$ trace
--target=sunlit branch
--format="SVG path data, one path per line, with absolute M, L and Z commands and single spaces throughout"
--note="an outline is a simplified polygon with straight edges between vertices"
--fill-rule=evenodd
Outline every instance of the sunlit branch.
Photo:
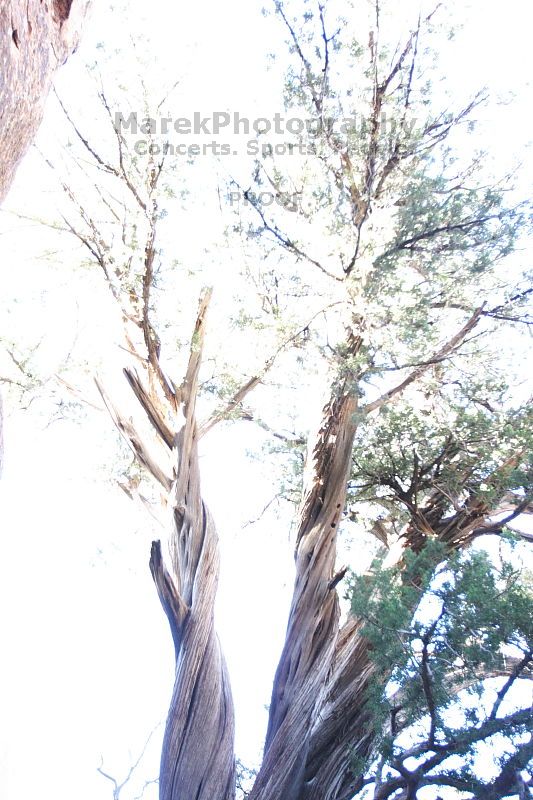
M 249 190 L 245 190 L 243 196 L 253 207 L 256 211 L 261 219 L 264 229 L 273 235 L 278 242 L 288 251 L 299 258 L 303 259 L 319 269 L 322 273 L 336 281 L 342 282 L 343 278 L 336 275 L 328 270 L 318 261 L 314 259 L 306 253 L 294 242 L 285 236 L 274 223 L 268 222 L 262 210 L 258 201 L 250 194 Z
M 159 722 L 152 730 L 148 736 L 136 760 L 130 767 L 123 781 L 120 782 L 103 768 L 103 758 L 101 758 L 101 762 L 97 770 L 100 775 L 112 783 L 113 800 L 120 800 L 121 793 L 125 786 L 131 781 L 145 754 L 149 744 L 155 732 L 161 725 Z M 148 785 L 157 782 L 157 779 L 145 781 L 143 789 L 138 797 L 141 798 Z
M 279 355 L 295 341 L 299 339 L 305 331 L 307 331 L 316 318 L 328 309 L 341 304 L 341 301 L 337 301 L 321 309 L 317 312 L 299 329 L 284 340 L 267 360 L 260 371 L 241 386 L 222 410 L 215 412 L 207 421 L 200 425 L 198 434 L 201 438 L 218 423 L 226 418 L 237 409 L 248 394 L 260 384 L 267 373 L 273 366 Z
M 420 378 L 427 370 L 432 363 L 437 363 L 442 360 L 455 351 L 458 346 L 462 343 L 467 335 L 478 323 L 482 313 L 485 304 L 476 309 L 468 321 L 455 336 L 429 359 L 425 361 L 405 378 L 400 384 L 386 392 L 380 397 L 364 406 L 361 413 L 368 414 L 380 408 L 391 401 L 394 397 L 400 394 L 406 388 Z

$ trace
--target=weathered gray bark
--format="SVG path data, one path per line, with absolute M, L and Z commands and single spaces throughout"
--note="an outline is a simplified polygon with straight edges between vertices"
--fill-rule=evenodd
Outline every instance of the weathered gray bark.
M 231 800 L 234 796 L 234 710 L 227 668 L 214 627 L 214 610 L 219 570 L 218 539 L 212 518 L 201 497 L 197 444 L 195 405 L 207 306 L 210 298 L 207 294 L 200 305 L 188 369 L 179 397 L 185 420 L 176 437 L 174 451 L 177 458 L 177 470 L 171 493 L 173 528 L 170 539 L 171 572 L 167 571 L 162 562 L 159 543 L 153 543 L 150 563 L 152 574 L 173 633 L 176 655 L 176 671 L 174 688 L 167 720 L 161 760 L 160 779 L 160 800 L 185 800 L 192 797 L 198 800 Z
M 285 643 L 275 677 L 263 763 L 249 800 L 298 800 L 304 797 L 305 770 L 310 753 L 311 733 L 319 710 L 324 704 L 338 632 L 339 609 L 336 585 L 343 574 L 335 575 L 336 544 L 337 532 L 344 507 L 356 425 L 357 395 L 340 386 L 324 410 L 323 422 L 316 445 L 311 453 L 300 516 L 295 555 L 296 577 Z M 352 343 L 351 352 L 355 356 L 362 341 L 357 337 Z
M 0 4 L 0 60 L 1 72 L 0 95 L 0 203 L 3 200 L 12 182 L 17 166 L 34 138 L 42 117 L 44 106 L 55 71 L 77 47 L 82 23 L 89 5 L 88 0 L 3 0 Z
M 171 452 L 175 474 L 170 478 L 149 453 L 149 448 L 137 434 L 130 421 L 123 418 L 100 387 L 104 399 L 117 425 L 131 445 L 140 461 L 169 493 L 172 521 L 169 537 L 169 567 L 165 565 L 160 541 L 152 544 L 150 567 L 162 605 L 169 621 L 176 654 L 175 682 L 167 720 L 160 767 L 160 800 L 232 800 L 235 794 L 234 715 L 231 691 L 226 665 L 214 627 L 214 609 L 219 573 L 218 537 L 212 518 L 201 497 L 195 410 L 197 387 L 205 327 L 205 318 L 210 296 L 209 291 L 201 301 L 192 341 L 188 368 L 181 387 L 173 391 L 170 405 L 164 392 L 157 393 L 157 376 L 162 378 L 155 352 L 151 353 L 146 384 L 132 371 L 125 372 L 129 383 L 160 438 Z

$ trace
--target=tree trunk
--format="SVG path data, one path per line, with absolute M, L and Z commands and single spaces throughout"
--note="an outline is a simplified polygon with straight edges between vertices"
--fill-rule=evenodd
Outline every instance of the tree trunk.
M 352 620 L 339 630 L 339 610 L 336 586 L 346 570 L 335 573 L 336 540 L 338 527 L 343 511 L 356 426 L 357 397 L 348 391 L 326 406 L 318 443 L 314 447 L 305 496 L 301 509 L 296 551 L 296 578 L 285 643 L 274 682 L 263 763 L 249 800 L 340 800 L 344 795 L 344 782 L 354 783 L 350 765 L 354 745 L 364 736 L 364 690 L 372 671 L 364 640 L 358 636 L 358 626 Z M 354 693 L 357 689 L 361 699 L 359 703 Z
M 307 795 L 306 768 L 311 755 L 312 733 L 326 704 L 339 630 L 339 607 L 336 586 L 346 571 L 335 574 L 336 542 L 338 529 L 344 508 L 354 440 L 357 427 L 357 395 L 350 380 L 335 386 L 323 412 L 323 420 L 315 446 L 309 455 L 300 513 L 295 555 L 296 577 L 285 642 L 274 681 L 263 762 L 249 800 L 303 800 Z M 354 335 L 349 338 L 350 355 L 356 356 L 361 346 L 361 337 Z M 331 785 L 322 787 L 318 796 L 325 800 L 336 796 Z
M 218 539 L 212 518 L 201 498 L 197 446 L 194 417 L 190 416 L 177 438 L 178 473 L 172 490 L 173 502 L 173 530 L 170 542 L 172 574 L 164 567 L 159 542 L 153 542 L 150 566 L 163 607 L 168 617 L 174 641 L 176 657 L 175 682 L 167 720 L 161 760 L 160 779 L 160 800 L 214 800 L 231 800 L 234 796 L 234 719 L 233 704 L 227 668 L 214 627 L 214 608 L 219 572 Z
M 171 492 L 173 527 L 169 541 L 171 573 L 163 566 L 159 542 L 153 542 L 150 566 L 162 604 L 169 620 L 176 653 L 176 675 L 163 744 L 160 773 L 160 800 L 232 800 L 235 792 L 234 725 L 233 701 L 226 665 L 214 627 L 214 610 L 219 570 L 218 538 L 212 518 L 201 497 L 195 407 L 207 308 L 210 297 L 209 291 L 201 301 L 192 343 L 189 365 L 177 402 L 186 420 L 177 434 L 173 451 L 177 460 L 177 469 Z
M 0 59 L 2 71 L 0 90 L 0 202 L 2 202 L 12 182 L 17 166 L 34 138 L 42 118 L 44 106 L 55 71 L 77 47 L 81 26 L 89 5 L 89 0 L 14 0 L 2 0 L 0 7 Z
M 172 521 L 169 537 L 169 568 L 165 566 L 160 541 L 152 543 L 150 567 L 163 608 L 168 618 L 175 648 L 176 662 L 175 682 L 167 720 L 160 766 L 160 800 L 233 800 L 235 793 L 234 716 L 232 695 L 226 665 L 214 627 L 214 610 L 219 570 L 218 538 L 212 518 L 201 497 L 195 407 L 207 309 L 211 294 L 208 290 L 201 300 L 193 335 L 187 372 L 180 388 L 173 387 L 170 407 L 165 391 L 163 403 L 156 390 L 157 380 L 169 389 L 158 366 L 156 353 L 151 353 L 146 387 L 135 373 L 125 370 L 130 385 L 154 428 L 171 453 L 175 473 L 170 479 L 149 453 L 149 448 L 142 440 L 131 423 L 114 408 L 102 387 L 100 391 L 119 429 L 128 440 L 139 460 L 169 493 Z
M 337 533 L 345 503 L 355 435 L 360 417 L 380 409 L 421 376 L 427 366 L 418 367 L 395 388 L 360 409 L 356 374 L 334 381 L 314 448 L 310 448 L 300 510 L 295 554 L 296 576 L 285 642 L 274 681 L 263 762 L 248 800 L 350 800 L 358 789 L 359 776 L 354 773 L 354 756 L 366 758 L 372 750 L 373 736 L 366 707 L 367 689 L 376 672 L 359 622 L 352 617 L 340 628 L 337 585 L 347 570 L 335 571 Z M 234 797 L 233 707 L 226 667 L 213 626 L 213 611 L 218 573 L 217 533 L 200 494 L 195 406 L 209 292 L 201 302 L 193 337 L 188 369 L 181 387 L 174 390 L 169 407 L 166 385 L 153 355 L 149 360 L 147 390 L 136 374 L 126 370 L 129 383 L 159 438 L 171 451 L 176 473 L 172 479 L 154 459 L 129 420 L 120 415 L 101 391 L 116 423 L 131 444 L 139 460 L 169 493 L 174 525 L 170 535 L 170 571 L 164 566 L 159 542 L 152 544 L 151 570 L 170 625 L 176 652 L 176 679 L 167 722 L 160 772 L 160 800 L 219 800 L 230 800 Z M 479 320 L 479 308 L 461 329 L 435 355 L 453 352 Z M 356 357 L 361 347 L 360 320 L 355 319 L 346 343 L 348 357 Z M 161 402 L 155 389 L 158 380 L 165 400 Z

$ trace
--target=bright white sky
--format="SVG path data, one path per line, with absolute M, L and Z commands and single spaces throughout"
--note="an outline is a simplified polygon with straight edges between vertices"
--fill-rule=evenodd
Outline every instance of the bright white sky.
M 42 408 L 19 409 L 7 402 L 5 475 L 0 483 L 0 597 L 3 655 L 0 665 L 0 799 L 29 800 L 39 797 L 60 800 L 106 800 L 112 789 L 95 771 L 102 753 L 107 771 L 121 778 L 154 725 L 165 717 L 172 681 L 173 659 L 171 640 L 147 567 L 150 533 L 142 513 L 116 488 L 101 481 L 113 458 L 113 442 L 101 441 L 103 423 L 89 415 L 84 425 L 67 421 L 50 422 Z M 282 642 L 292 580 L 288 523 L 267 515 L 261 524 L 241 528 L 246 521 L 257 517 L 274 492 L 269 474 L 245 457 L 245 436 L 219 432 L 211 436 L 202 458 L 204 489 L 222 539 L 222 576 L 218 611 L 219 627 L 232 676 L 237 713 L 238 756 L 252 763 L 260 750 L 273 671 Z M 126 30 L 142 31 L 136 46 L 148 65 L 147 83 L 166 89 L 179 77 L 182 108 L 205 111 L 233 109 L 251 117 L 281 112 L 279 72 L 265 70 L 267 52 L 276 49 L 283 54 L 282 30 L 260 15 L 261 3 L 239 0 L 224 4 L 209 0 L 179 4 L 130 2 L 127 21 L 122 12 L 96 5 L 79 52 L 58 74 L 57 86 L 63 98 L 90 95 L 82 62 L 95 60 L 100 41 L 109 49 L 127 47 L 124 63 L 125 81 L 132 62 Z M 52 364 L 66 355 L 74 337 L 89 351 L 106 342 L 107 327 L 82 299 L 88 277 L 64 271 L 53 259 L 36 259 L 43 230 L 8 213 L 23 210 L 42 218 L 50 203 L 46 177 L 34 153 L 21 167 L 1 219 L 0 262 L 3 271 L 0 304 L 0 337 L 22 326 L 30 341 L 47 336 L 44 348 Z M 511 161 L 529 137 L 530 89 L 532 10 L 523 0 L 502 3 L 473 0 L 464 12 L 465 26 L 444 69 L 458 92 L 487 83 L 497 95 L 519 90 L 515 103 L 486 121 L 484 145 L 496 148 L 498 161 Z M 159 732 L 141 773 L 142 779 L 157 775 Z M 44 147 L 56 121 L 51 105 L 40 140 Z M 228 166 L 228 171 L 247 169 L 247 164 Z M 403 2 L 401 14 L 418 6 Z

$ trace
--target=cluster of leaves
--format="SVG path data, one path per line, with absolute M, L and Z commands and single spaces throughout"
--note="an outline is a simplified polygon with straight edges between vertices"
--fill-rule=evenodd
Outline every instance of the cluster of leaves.
M 377 744 L 374 763 L 367 776 L 366 785 L 403 786 L 402 779 L 415 785 L 448 785 L 477 793 L 483 785 L 475 769 L 476 747 L 481 741 L 492 740 L 498 750 L 498 736 L 504 735 L 514 761 L 525 768 L 533 755 L 523 739 L 533 720 L 533 711 L 517 704 L 511 690 L 519 679 L 530 677 L 533 654 L 533 623 L 531 613 L 533 586 L 531 574 L 517 566 L 514 540 L 507 536 L 505 547 L 509 557 L 496 566 L 483 549 L 449 555 L 444 544 L 432 539 L 420 553 L 405 550 L 402 563 L 388 568 L 378 558 L 368 575 L 351 577 L 348 593 L 353 613 L 364 622 L 363 631 L 370 647 L 376 675 L 366 696 Z M 497 690 L 487 688 L 487 677 L 500 676 Z M 461 769 L 447 761 L 453 756 L 462 758 Z M 355 771 L 366 765 L 354 764 Z
M 236 783 L 237 797 L 241 800 L 246 800 L 251 790 L 257 771 L 246 766 L 240 759 L 236 759 Z
M 286 109 L 312 122 L 298 137 L 309 147 L 301 157 L 266 158 L 255 166 L 254 180 L 258 189 L 289 191 L 298 196 L 298 213 L 287 213 L 280 203 L 264 208 L 254 203 L 262 248 L 275 244 L 293 256 L 291 272 L 303 276 L 313 273 L 316 287 L 328 298 L 338 297 L 336 282 L 346 279 L 347 303 L 354 311 L 365 340 L 356 361 L 342 360 L 340 372 L 353 374 L 353 386 L 386 377 L 389 371 L 429 359 L 436 345 L 449 335 L 450 324 L 458 324 L 485 300 L 484 317 L 530 323 L 516 308 L 530 292 L 506 291 L 521 269 L 516 262 L 503 276 L 497 267 L 515 250 L 519 239 L 530 229 L 529 204 L 513 202 L 512 178 L 488 176 L 482 154 L 458 158 L 448 141 L 452 133 L 464 144 L 463 126 L 472 124 L 472 114 L 487 99 L 480 93 L 457 111 L 435 110 L 444 99 L 427 80 L 429 58 L 419 61 L 418 38 L 433 28 L 442 9 L 430 13 L 407 38 L 404 53 L 397 49 L 397 28 L 393 43 L 386 40 L 386 27 L 378 19 L 365 21 L 379 32 L 379 46 L 372 35 L 367 46 L 353 39 L 354 20 L 330 20 L 328 4 L 305 4 L 299 19 L 290 3 L 275 2 L 293 57 L 285 88 Z M 381 5 L 375 9 L 379 18 L 388 13 Z M 336 310 L 340 319 L 347 309 L 341 303 Z M 487 334 L 488 325 L 482 325 L 475 335 Z M 336 341 L 334 351 L 343 359 Z M 276 269 L 283 276 L 284 263 Z M 364 12 L 351 8 L 350 15 Z
M 531 410 L 528 406 L 507 410 L 495 410 L 483 393 L 467 398 L 464 385 L 458 393 L 456 386 L 451 396 L 437 399 L 431 394 L 418 393 L 418 408 L 407 400 L 383 409 L 379 419 L 362 423 L 355 449 L 350 489 L 350 503 L 373 502 L 395 515 L 398 521 L 405 523 L 415 508 L 421 510 L 429 499 L 438 495 L 443 514 L 456 512 L 458 505 L 475 496 L 494 507 L 507 491 L 527 491 L 532 482 L 531 451 Z
M 457 185 L 457 176 L 452 174 L 446 158 L 436 165 L 434 157 L 428 157 L 413 173 L 403 187 L 398 201 L 394 237 L 378 260 L 384 270 L 396 265 L 396 255 L 401 254 L 405 262 L 416 259 L 416 267 L 422 276 L 427 269 L 427 277 L 432 279 L 431 290 L 435 292 L 434 278 L 439 278 L 443 260 L 446 260 L 446 273 L 466 280 L 495 267 L 499 260 L 512 252 L 517 232 L 523 227 L 527 213 L 527 204 L 520 204 L 515 207 L 506 207 L 504 189 L 496 187 L 465 188 Z

